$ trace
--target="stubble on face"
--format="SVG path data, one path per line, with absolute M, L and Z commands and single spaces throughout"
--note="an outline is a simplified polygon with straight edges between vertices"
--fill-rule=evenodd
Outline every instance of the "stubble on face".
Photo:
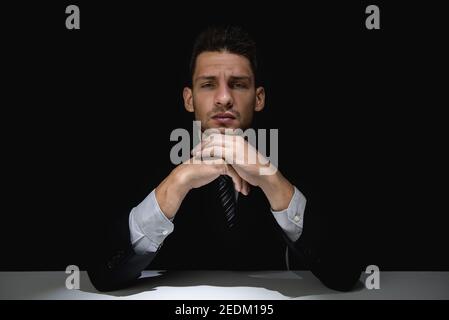
M 225 52 L 204 52 L 198 56 L 194 75 L 193 76 L 193 94 L 192 101 L 194 108 L 195 118 L 201 122 L 202 130 L 213 128 L 217 128 L 222 134 L 228 128 L 234 129 L 239 128 L 244 130 L 250 126 L 252 121 L 255 104 L 255 95 L 254 76 L 251 69 L 249 61 L 244 57 L 238 55 Z

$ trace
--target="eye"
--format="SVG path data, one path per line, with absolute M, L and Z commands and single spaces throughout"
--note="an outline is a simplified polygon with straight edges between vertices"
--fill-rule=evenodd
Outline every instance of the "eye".
M 200 87 L 203 88 L 211 88 L 213 87 L 213 83 L 209 82 L 208 82 L 201 84 Z
M 248 85 L 246 83 L 240 82 L 236 82 L 232 84 L 233 88 L 240 89 L 244 89 L 248 88 Z

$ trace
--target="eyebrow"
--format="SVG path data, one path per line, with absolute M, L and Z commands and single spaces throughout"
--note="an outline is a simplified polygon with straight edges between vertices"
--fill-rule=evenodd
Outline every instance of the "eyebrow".
M 252 78 L 249 76 L 231 76 L 231 79 L 234 80 L 244 80 L 251 81 Z
M 214 76 L 205 75 L 203 76 L 198 76 L 195 80 L 195 81 L 204 80 L 214 80 L 218 77 Z M 237 80 L 244 80 L 251 81 L 251 77 L 249 76 L 231 76 L 230 79 L 234 81 Z
M 195 81 L 202 80 L 213 80 L 217 78 L 214 76 L 197 76 L 199 77 L 195 78 Z

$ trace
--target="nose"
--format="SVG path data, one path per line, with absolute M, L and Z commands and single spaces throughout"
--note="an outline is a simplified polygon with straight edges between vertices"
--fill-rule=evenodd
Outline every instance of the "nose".
M 215 99 L 215 104 L 216 106 L 223 107 L 227 109 L 231 108 L 233 105 L 233 100 L 232 95 L 227 85 L 223 84 L 221 84 L 216 92 Z

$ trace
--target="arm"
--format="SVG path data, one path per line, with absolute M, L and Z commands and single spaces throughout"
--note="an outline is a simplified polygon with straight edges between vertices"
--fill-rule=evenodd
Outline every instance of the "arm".
M 338 221 L 335 223 L 327 221 L 331 232 L 322 224 L 312 230 L 314 236 L 312 241 L 305 239 L 299 226 L 302 219 L 298 214 L 297 228 L 288 223 L 286 227 L 282 224 L 282 216 L 276 217 L 276 212 L 288 210 L 289 204 L 294 194 L 294 188 L 286 178 L 252 146 L 241 136 L 226 136 L 218 134 L 211 134 L 200 147 L 193 149 L 196 155 L 206 157 L 213 155 L 218 155 L 225 159 L 233 159 L 232 166 L 241 177 L 250 184 L 261 188 L 268 200 L 278 222 L 277 226 L 288 247 L 288 253 L 293 262 L 291 266 L 295 267 L 296 262 L 309 269 L 327 286 L 334 289 L 343 291 L 350 290 L 359 278 L 361 270 L 359 263 L 355 258 L 357 253 L 349 248 L 359 239 L 351 237 L 351 232 L 347 232 L 349 224 L 344 224 L 345 215 L 339 216 L 335 215 L 329 216 Z M 335 212 L 342 199 L 330 202 L 333 207 L 330 212 Z M 297 230 L 296 234 L 287 230 L 291 227 Z M 250 158 L 260 160 L 255 163 L 249 162 Z M 308 213 L 311 207 L 308 203 Z M 306 225 L 305 230 L 311 227 Z M 334 192 L 339 190 L 337 186 Z
M 303 228 L 304 214 L 307 201 L 304 195 L 294 186 L 294 193 L 288 205 L 285 209 L 281 210 L 275 211 L 271 209 L 273 216 L 278 224 L 291 241 L 297 241 L 300 237 L 302 233 Z
M 157 187 L 138 205 L 132 209 L 128 215 L 121 217 L 110 226 L 108 241 L 97 249 L 107 251 L 110 253 L 104 256 L 99 252 L 100 257 L 88 271 L 90 279 L 96 288 L 100 291 L 106 291 L 117 290 L 132 285 L 134 281 L 140 277 L 141 273 L 151 262 L 155 257 L 165 238 L 174 231 L 174 226 L 172 222 L 175 212 L 170 211 L 168 206 L 166 210 L 170 213 L 170 218 L 165 215 L 162 211 L 157 200 L 156 193 Z M 176 205 L 176 211 L 186 194 L 176 193 L 174 189 L 179 190 L 180 185 L 174 170 L 162 181 L 158 188 L 162 188 L 166 193 L 171 192 L 173 198 L 179 201 Z
M 234 136 L 218 134 L 210 134 L 202 144 L 194 148 L 192 152 L 197 156 L 208 158 L 212 154 L 217 155 L 223 160 L 232 160 L 232 166 L 243 180 L 254 186 L 259 186 L 267 198 L 270 204 L 271 210 L 275 219 L 281 228 L 293 242 L 300 237 L 302 230 L 303 217 L 306 201 L 305 197 L 267 160 L 263 161 L 264 157 L 241 136 Z M 259 160 L 254 162 L 249 161 L 250 159 Z
M 89 276 L 94 286 L 101 291 L 108 291 L 120 289 L 131 285 L 141 275 L 141 271 L 145 269 L 155 257 L 164 240 L 173 230 L 172 220 L 189 190 L 200 187 L 212 181 L 222 174 L 226 174 L 232 177 L 237 191 L 247 194 L 248 187 L 230 166 L 223 162 L 215 164 L 192 164 L 187 161 L 174 169 L 159 185 L 152 193 L 128 214 L 121 217 L 113 223 L 106 242 L 99 245 L 94 254 L 95 260 L 88 269 Z
M 276 175 L 268 176 L 266 180 L 262 182 L 261 187 L 268 199 L 272 207 L 283 208 L 287 208 L 277 212 L 273 212 L 274 216 L 278 223 L 287 246 L 287 258 L 292 269 L 298 268 L 298 266 L 307 268 L 328 287 L 340 291 L 346 291 L 351 290 L 359 278 L 361 272 L 361 268 L 357 262 L 354 263 L 354 255 L 357 254 L 349 249 L 351 241 L 341 241 L 349 236 L 346 228 L 338 228 L 339 222 L 327 227 L 322 225 L 318 228 L 313 228 L 313 231 L 325 234 L 323 244 L 319 245 L 313 240 L 301 237 L 302 233 L 306 200 L 294 186 L 294 193 L 290 201 L 288 197 L 290 194 L 290 186 L 287 180 L 277 171 Z M 310 212 L 310 206 L 308 205 L 308 212 Z M 314 236 L 315 240 L 319 237 Z M 343 221 L 343 217 L 339 220 Z

